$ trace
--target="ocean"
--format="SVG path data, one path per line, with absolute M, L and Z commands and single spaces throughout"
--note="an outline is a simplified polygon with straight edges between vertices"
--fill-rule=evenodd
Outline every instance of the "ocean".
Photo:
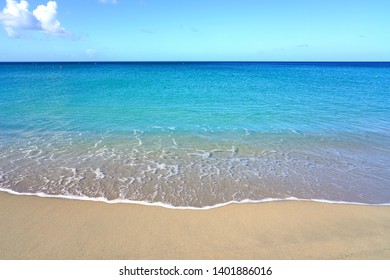
M 216 62 L 176 62 L 164 63 L 90 62 L 78 63 L 55 62 L 49 63 L 0 63 L 0 190 L 14 193 L 82 199 L 151 204 L 182 208 L 207 208 L 234 202 L 250 202 L 295 199 L 350 203 L 377 204 L 390 204 L 390 63 Z

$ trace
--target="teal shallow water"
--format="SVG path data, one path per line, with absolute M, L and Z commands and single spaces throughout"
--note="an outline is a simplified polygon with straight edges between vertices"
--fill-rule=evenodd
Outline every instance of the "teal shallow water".
M 377 204 L 390 202 L 390 64 L 385 63 L 97 63 L 2 63 L 0 69 L 0 188 L 17 192 L 137 201 L 159 202 L 176 206 L 204 207 L 231 201 L 294 197 L 304 199 L 319 199 Z

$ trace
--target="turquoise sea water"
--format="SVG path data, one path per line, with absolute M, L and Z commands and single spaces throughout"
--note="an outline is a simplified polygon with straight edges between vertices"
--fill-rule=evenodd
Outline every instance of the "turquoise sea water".
M 204 207 L 232 201 L 298 198 L 378 204 L 390 203 L 390 63 L 0 63 L 0 188 L 8 191 L 84 198 L 161 203 L 175 206 Z

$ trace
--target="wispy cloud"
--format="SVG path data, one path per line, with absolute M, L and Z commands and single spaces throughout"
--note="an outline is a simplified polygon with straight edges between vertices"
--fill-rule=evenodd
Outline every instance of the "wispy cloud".
M 20 37 L 20 32 L 27 30 L 36 30 L 41 31 L 49 35 L 61 36 L 70 38 L 71 34 L 63 28 L 57 18 L 57 5 L 56 1 L 50 1 L 45 5 L 39 5 L 36 9 L 31 12 L 29 9 L 29 4 L 27 0 L 16 1 L 14 0 L 6 0 L 6 5 L 0 15 L 0 21 L 3 25 L 9 37 Z
M 115 0 L 97 0 L 101 3 L 108 4 L 115 4 L 119 1 Z

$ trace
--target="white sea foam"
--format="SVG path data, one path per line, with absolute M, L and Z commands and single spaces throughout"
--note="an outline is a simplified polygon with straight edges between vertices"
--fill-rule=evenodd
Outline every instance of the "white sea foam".
M 188 156 L 195 156 L 203 158 L 201 159 L 206 159 L 211 157 L 213 155 L 210 152 L 198 151 L 195 153 L 188 153 Z
M 100 140 L 94 144 L 94 148 L 95 148 L 103 141 L 101 140 Z
M 96 177 L 96 179 L 101 179 L 105 178 L 105 175 L 100 168 L 97 168 L 97 169 L 93 171 Z
M 109 200 L 103 197 L 95 197 L 93 198 L 85 196 L 61 195 L 51 195 L 40 192 L 34 193 L 18 192 L 8 189 L 0 188 L 0 191 L 15 195 L 30 196 L 36 196 L 46 198 L 54 198 L 74 200 L 89 201 L 103 202 L 111 204 L 121 203 L 126 204 L 132 204 L 150 206 L 155 206 L 172 209 L 185 210 L 207 210 L 221 207 L 226 206 L 232 204 L 252 204 L 272 202 L 295 201 L 300 201 L 313 202 L 333 204 L 356 205 L 367 206 L 374 206 L 379 207 L 386 206 L 390 206 L 390 203 L 376 204 L 371 204 L 355 202 L 340 201 L 336 201 L 320 199 L 300 199 L 295 197 L 279 198 L 268 198 L 257 200 L 246 199 L 238 201 L 231 201 L 220 203 L 210 206 L 199 207 L 185 206 L 175 206 L 167 203 L 159 202 L 138 201 L 134 200 L 120 199 Z

